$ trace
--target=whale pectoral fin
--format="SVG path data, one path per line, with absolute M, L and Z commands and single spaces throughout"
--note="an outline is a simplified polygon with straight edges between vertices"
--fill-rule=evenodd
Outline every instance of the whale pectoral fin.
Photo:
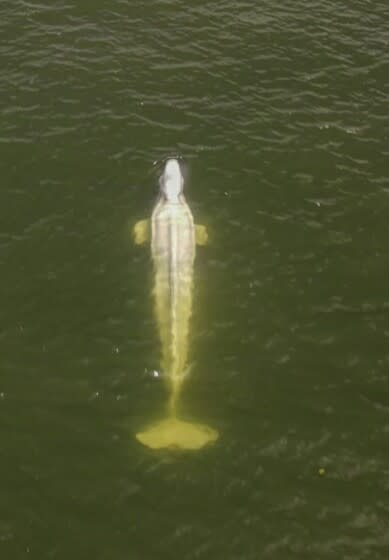
M 150 219 L 139 220 L 134 226 L 133 229 L 133 233 L 135 244 L 140 245 L 145 243 L 149 240 L 150 236 Z
M 208 234 L 206 226 L 202 225 L 196 225 L 195 228 L 196 244 L 203 246 L 207 244 L 208 242 Z

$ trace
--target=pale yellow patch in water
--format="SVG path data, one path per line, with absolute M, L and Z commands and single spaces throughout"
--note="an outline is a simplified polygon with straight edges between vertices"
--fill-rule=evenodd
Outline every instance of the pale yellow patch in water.
M 204 424 L 192 423 L 180 420 L 176 418 L 169 418 L 153 425 L 145 431 L 137 434 L 136 437 L 141 443 L 153 449 L 168 448 L 195 450 L 199 449 L 206 445 L 215 441 L 218 439 L 218 432 Z

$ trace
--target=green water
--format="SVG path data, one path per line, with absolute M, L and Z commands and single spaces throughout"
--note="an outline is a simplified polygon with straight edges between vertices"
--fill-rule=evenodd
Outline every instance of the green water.
M 0 555 L 1 559 L 192 560 L 387 559 L 389 548 L 389 401 L 387 377 L 389 369 L 388 227 L 389 191 L 388 40 L 389 10 L 387 2 L 243 1 L 186 2 L 170 0 L 146 2 L 6 1 L 0 4 L 0 149 L 1 372 L 0 377 Z M 163 413 L 166 397 L 164 382 L 151 374 L 159 368 L 159 347 L 151 300 L 152 272 L 149 251 L 133 246 L 129 226 L 151 212 L 158 178 L 153 162 L 174 153 L 184 157 L 188 167 L 187 198 L 197 221 L 207 223 L 213 243 L 197 252 L 190 348 L 191 374 L 185 385 L 182 407 L 188 417 L 217 427 L 221 437 L 215 445 L 195 453 L 153 452 L 139 445 L 133 434 Z

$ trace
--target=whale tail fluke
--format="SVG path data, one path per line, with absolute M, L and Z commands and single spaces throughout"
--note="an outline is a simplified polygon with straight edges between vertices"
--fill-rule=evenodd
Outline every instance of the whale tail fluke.
M 152 449 L 171 448 L 187 450 L 196 450 L 218 439 L 218 431 L 203 424 L 187 422 L 174 417 L 170 417 L 152 425 L 144 431 L 137 434 L 136 437 L 142 444 Z

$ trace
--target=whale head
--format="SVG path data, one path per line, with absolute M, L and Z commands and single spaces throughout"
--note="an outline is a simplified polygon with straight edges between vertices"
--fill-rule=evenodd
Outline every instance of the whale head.
M 179 162 L 175 159 L 167 159 L 163 172 L 160 178 L 160 186 L 161 192 L 164 196 L 168 202 L 178 202 L 179 198 L 183 191 L 184 181 Z

